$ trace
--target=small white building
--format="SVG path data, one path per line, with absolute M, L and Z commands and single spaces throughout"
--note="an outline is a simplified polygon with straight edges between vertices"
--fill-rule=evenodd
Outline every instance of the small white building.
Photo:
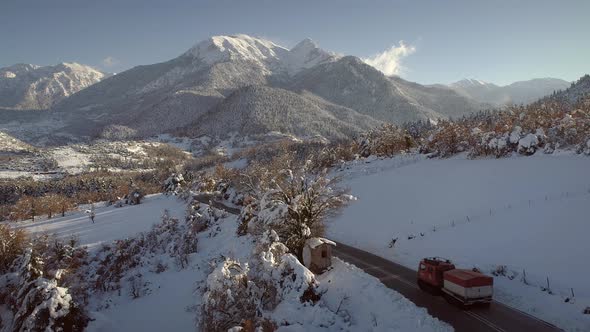
M 316 238 L 311 238 L 306 241 L 303 250 L 303 262 L 305 266 L 313 272 L 317 274 L 321 273 L 332 265 L 332 246 L 336 246 L 336 243 L 330 240 L 324 238 L 314 237 Z

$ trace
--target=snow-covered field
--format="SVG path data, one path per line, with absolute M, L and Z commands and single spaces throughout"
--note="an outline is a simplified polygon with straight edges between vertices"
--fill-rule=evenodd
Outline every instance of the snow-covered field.
M 88 331 L 164 331 L 195 331 L 195 322 L 208 276 L 212 267 L 212 261 L 225 257 L 232 257 L 242 262 L 247 262 L 253 252 L 255 244 L 251 236 L 236 237 L 237 224 L 236 216 L 228 215 L 215 226 L 199 235 L 197 253 L 191 255 L 189 266 L 184 269 L 178 269 L 171 258 L 162 257 L 164 263 L 170 267 L 162 273 L 156 273 L 151 266 L 140 267 L 133 271 L 134 276 L 140 273 L 149 290 L 145 295 L 133 300 L 129 295 L 129 285 L 124 284 L 122 290 L 98 294 L 92 297 L 89 307 L 93 320 L 88 327 Z M 425 309 L 418 307 L 398 293 L 387 288 L 379 280 L 348 264 L 336 259 L 333 269 L 318 277 L 322 298 L 318 305 L 311 307 L 297 301 L 280 305 L 281 309 L 272 316 L 280 323 L 291 325 L 279 327 L 279 331 L 326 331 L 333 330 L 356 331 L 453 331 L 450 326 L 430 316 Z M 173 217 L 183 218 L 186 210 L 185 203 L 173 196 L 151 195 L 141 205 L 118 208 L 102 206 L 96 206 L 96 221 L 93 225 L 83 209 L 61 218 L 31 222 L 22 222 L 17 225 L 33 234 L 55 233 L 60 238 L 78 237 L 81 243 L 95 249 L 114 240 L 133 236 L 143 231 L 147 231 L 158 221 L 166 208 Z
M 571 154 L 560 154 L 498 159 L 469 160 L 462 156 L 450 159 L 425 159 L 420 156 L 400 156 L 392 159 L 357 161 L 345 164 L 337 174 L 343 176 L 343 182 L 358 199 L 349 206 L 330 225 L 329 233 L 335 239 L 415 269 L 421 257 L 440 256 L 453 260 L 457 265 L 470 268 L 475 266 L 488 273 L 502 265 L 506 266 L 506 276 L 496 276 L 496 299 L 549 321 L 565 329 L 590 330 L 590 315 L 582 315 L 582 309 L 590 305 L 590 265 L 585 263 L 590 259 L 589 223 L 590 201 L 590 158 Z M 548 278 L 553 296 L 541 290 L 547 283 Z M 565 303 L 566 298 L 571 297 L 572 287 L 576 298 Z M 397 241 L 392 249 L 388 244 L 396 237 Z M 524 270 L 528 285 L 522 283 Z
M 76 174 L 88 169 L 88 167 L 91 163 L 89 154 L 85 154 L 78 151 L 69 146 L 65 146 L 50 150 L 49 155 L 55 160 L 61 170 L 69 173 Z
M 149 230 L 153 224 L 160 222 L 163 213 L 166 209 L 170 211 L 171 216 L 178 218 L 183 218 L 185 214 L 185 203 L 179 200 L 174 196 L 167 196 L 160 194 L 146 196 L 140 205 L 127 205 L 119 208 L 112 206 L 102 206 L 96 205 L 95 222 L 93 224 L 85 210 L 90 206 L 81 207 L 79 211 L 60 217 L 32 222 L 28 221 L 18 223 L 16 227 L 24 229 L 31 235 L 50 234 L 66 240 L 73 236 L 78 239 L 80 244 L 86 246 L 90 249 L 97 247 L 102 243 L 107 243 L 130 236 L 134 235 L 140 232 Z

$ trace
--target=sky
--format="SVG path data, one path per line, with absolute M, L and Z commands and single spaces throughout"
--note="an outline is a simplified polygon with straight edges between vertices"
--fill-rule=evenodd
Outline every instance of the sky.
M 0 0 L 0 68 L 20 62 L 45 65 L 76 61 L 109 72 L 120 72 L 135 66 L 166 61 L 181 54 L 198 42 L 214 35 L 245 34 L 269 39 L 288 48 L 305 38 L 312 38 L 321 48 L 342 54 L 359 56 L 387 74 L 394 74 L 422 84 L 449 83 L 465 78 L 473 78 L 504 85 L 515 81 L 541 77 L 555 77 L 573 81 L 590 71 L 590 1 L 544 0 L 493 1 L 465 0 L 400 1 L 300 0 L 235 0 L 198 1 L 108 0 L 91 1 L 71 0 Z

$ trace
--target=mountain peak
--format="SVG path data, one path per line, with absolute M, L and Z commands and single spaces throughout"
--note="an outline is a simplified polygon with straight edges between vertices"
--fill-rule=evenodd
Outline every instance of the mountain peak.
M 294 51 L 300 49 L 306 49 L 306 50 L 318 48 L 318 45 L 310 38 L 305 38 L 294 46 L 291 50 L 292 51 Z
M 470 78 L 472 79 L 467 79 L 467 78 L 459 81 L 451 84 L 451 85 L 456 86 L 466 87 L 467 86 L 478 86 L 495 85 L 492 83 L 486 82 L 481 80 Z
M 307 38 L 297 44 L 290 50 L 271 41 L 242 34 L 224 36 L 223 35 L 211 37 L 199 43 L 184 54 L 198 59 L 210 65 L 221 62 L 225 62 L 235 60 L 243 60 L 252 61 L 260 64 L 266 74 L 273 72 L 285 72 L 293 74 L 303 69 L 312 67 L 320 63 L 327 61 L 336 57 L 333 53 L 320 49 L 315 42 Z
M 277 45 L 270 41 L 249 36 L 242 34 L 227 36 L 223 35 L 211 37 L 199 43 L 187 51 L 185 54 L 198 58 L 209 64 L 237 59 L 248 60 L 259 62 L 265 62 L 272 61 L 278 57 L 281 53 L 288 52 L 285 48 Z
M 306 38 L 294 46 L 283 59 L 287 68 L 287 71 L 291 74 L 295 73 L 303 69 L 310 68 L 318 64 L 334 60 L 339 58 L 334 53 L 326 51 L 318 47 L 318 46 L 311 38 Z

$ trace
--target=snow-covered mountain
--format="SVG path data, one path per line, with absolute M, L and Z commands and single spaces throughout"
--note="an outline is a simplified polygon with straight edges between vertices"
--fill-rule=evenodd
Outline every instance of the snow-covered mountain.
M 308 38 L 289 49 L 266 40 L 245 35 L 212 37 L 197 44 L 176 58 L 162 63 L 136 67 L 108 78 L 64 100 L 53 108 L 63 118 L 70 117 L 70 131 L 84 135 L 96 134 L 109 125 L 127 126 L 142 136 L 170 131 L 196 124 L 195 128 L 202 128 L 200 133 L 189 130 L 196 135 L 206 132 L 206 128 L 219 128 L 215 111 L 220 117 L 228 115 L 228 108 L 248 114 L 256 114 L 257 120 L 265 119 L 264 130 L 273 131 L 287 130 L 286 134 L 310 136 L 320 132 L 334 138 L 355 134 L 369 123 L 388 121 L 400 123 L 421 119 L 434 119 L 462 115 L 481 109 L 481 105 L 447 88 L 426 87 L 396 78 L 388 77 L 354 56 L 343 57 L 321 49 Z M 232 119 L 231 128 L 247 131 L 253 128 L 245 125 L 246 116 L 237 116 Z M 280 113 L 289 123 L 274 120 Z M 325 120 L 321 129 L 313 121 Z M 249 86 L 257 86 L 256 90 L 242 90 Z M 277 113 L 277 105 L 288 107 Z M 309 123 L 307 133 L 301 123 Z M 346 112 L 332 112 L 335 107 Z M 232 94 L 239 90 L 240 98 Z M 296 105 L 289 105 L 287 101 L 293 101 Z
M 448 86 L 463 95 L 483 103 L 488 103 L 494 105 L 521 104 L 526 104 L 534 101 L 553 92 L 567 88 L 570 83 L 561 79 L 551 78 L 540 78 L 524 81 L 519 81 L 505 86 L 501 86 L 475 79 L 466 79 L 453 83 Z
M 305 96 L 283 89 L 264 86 L 249 86 L 237 90 L 215 107 L 195 122 L 187 127 L 189 135 L 198 135 L 223 136 L 229 133 L 239 133 L 243 135 L 261 135 L 274 131 L 292 134 L 299 137 L 320 136 L 335 139 L 342 139 L 353 136 L 360 132 L 368 130 L 381 123 L 370 116 L 362 115 L 348 108 L 332 104 L 313 96 Z
M 289 88 L 295 91 L 312 93 L 332 102 L 352 109 L 380 120 L 398 123 L 420 120 L 444 118 L 461 116 L 482 109 L 481 105 L 445 87 L 427 87 L 419 84 L 406 81 L 398 77 L 389 77 L 356 57 L 347 56 L 338 60 L 319 65 L 311 69 L 302 71 L 290 82 Z
M 75 93 L 99 81 L 105 77 L 105 74 L 90 67 L 74 63 L 62 63 L 54 66 L 40 66 L 29 64 L 18 64 L 8 67 L 0 68 L 0 109 L 33 110 L 41 110 L 51 108 L 54 104 Z
M 583 98 L 589 98 L 590 98 L 590 75 L 586 74 L 577 81 L 571 84 L 566 90 L 559 91 L 546 98 L 551 98 L 563 101 L 571 105 L 574 105 Z

